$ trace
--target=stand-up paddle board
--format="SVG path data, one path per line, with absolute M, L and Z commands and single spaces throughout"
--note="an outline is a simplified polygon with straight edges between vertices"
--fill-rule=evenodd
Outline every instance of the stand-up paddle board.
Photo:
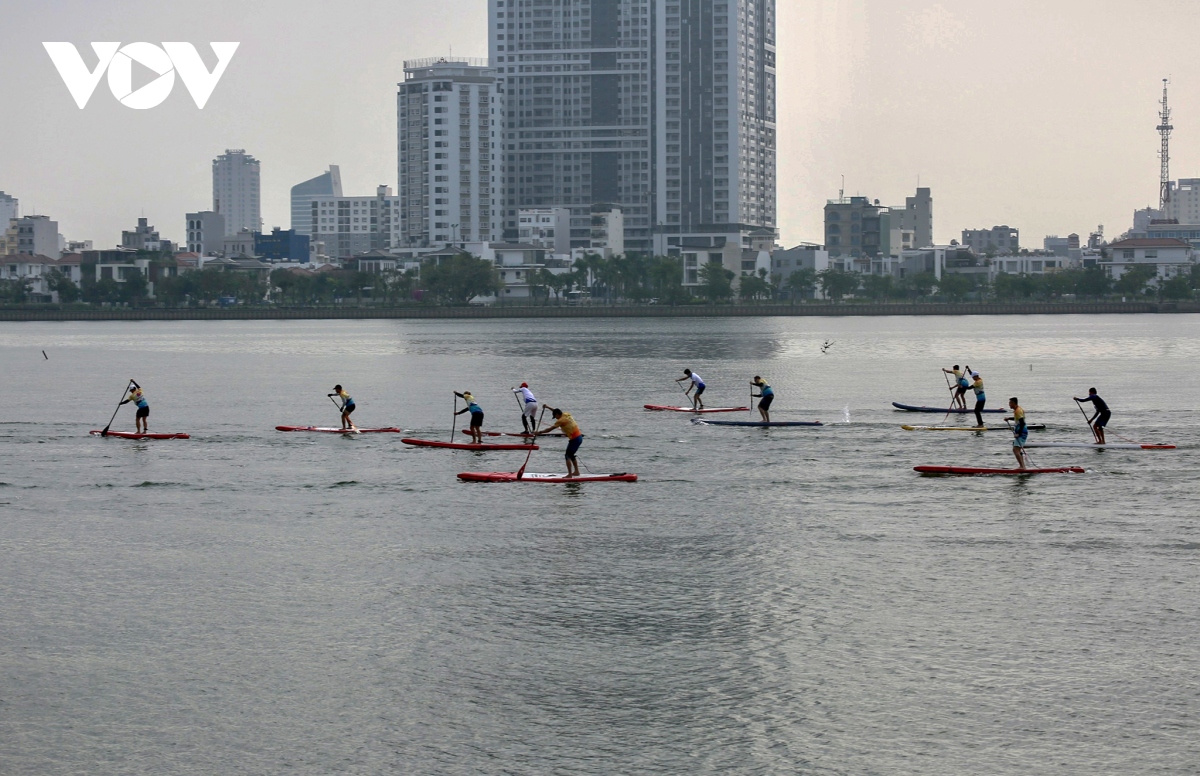
M 947 407 L 930 407 L 909 405 L 893 402 L 892 405 L 898 409 L 911 412 L 938 413 L 947 414 Z M 973 414 L 974 410 L 971 408 L 965 409 L 955 408 L 951 408 L 948 413 L 967 414 Z M 986 408 L 980 411 L 986 413 L 1004 413 L 1010 411 L 1002 408 Z
M 518 477 L 518 472 L 465 472 L 457 474 L 460 480 L 475 482 L 518 482 L 551 483 L 598 482 L 635 482 L 639 479 L 635 473 L 617 473 L 605 475 L 585 475 L 574 477 L 569 477 L 564 473 L 534 473 L 526 472 Z
M 527 432 L 498 432 L 490 431 L 488 432 L 482 432 L 482 436 L 495 437 L 513 437 L 528 438 L 534 435 Z M 565 434 L 558 432 L 547 434 L 541 436 L 554 437 L 564 437 Z M 472 434 L 470 429 L 461 429 L 461 433 L 468 435 Z
M 421 447 L 428 447 L 463 450 L 481 451 L 498 450 L 519 450 L 523 451 L 539 449 L 538 445 L 529 443 L 519 444 L 475 443 L 457 443 L 411 438 L 402 438 L 401 440 L 404 444 Z
M 645 404 L 644 409 L 654 411 L 669 411 L 691 413 L 695 414 L 702 413 L 744 412 L 748 412 L 750 407 L 736 407 L 695 409 L 692 407 L 687 407 Z
M 333 433 L 401 433 L 402 429 L 393 427 L 381 428 L 366 428 L 348 429 L 332 427 L 298 426 L 281 426 L 274 427 L 279 431 L 286 432 L 310 432 Z
M 1010 426 L 987 426 L 983 427 L 967 426 L 958 427 L 940 426 L 924 426 L 902 425 L 901 428 L 908 431 L 951 431 L 974 432 L 997 430 L 1002 430 L 1011 431 Z M 1046 430 L 1046 424 L 1027 424 L 1028 430 Z
M 1107 443 L 1102 445 L 1094 442 L 1029 442 L 1024 447 L 1031 448 L 1085 448 L 1131 450 L 1173 450 L 1177 447 L 1172 444 L 1149 444 L 1127 443 Z
M 114 431 L 108 431 L 106 434 L 99 430 L 93 430 L 88 433 L 94 436 L 103 436 L 137 440 L 158 439 L 190 439 L 189 435 L 185 433 L 145 433 Z
M 1066 467 L 1015 469 L 996 468 L 924 465 L 914 467 L 914 471 L 924 474 L 949 475 L 1013 475 L 1020 476 L 1036 474 L 1063 473 L 1084 473 L 1085 469 L 1081 467 Z
M 769 422 L 757 421 L 725 421 L 705 420 L 693 417 L 692 422 L 697 425 L 727 426 L 748 427 L 804 427 L 823 426 L 823 422 L 817 421 L 806 422 L 800 421 L 773 421 Z

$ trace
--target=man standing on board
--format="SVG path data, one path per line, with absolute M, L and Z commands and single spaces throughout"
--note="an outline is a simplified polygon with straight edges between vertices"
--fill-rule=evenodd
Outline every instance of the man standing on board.
M 538 408 L 538 401 L 529 388 L 527 383 L 522 382 L 519 388 L 512 389 L 514 393 L 520 395 L 523 403 L 521 420 L 526 434 L 530 434 L 536 430 L 536 415 Z
M 684 378 L 675 379 L 679 383 L 690 380 L 692 384 L 684 393 L 693 399 L 693 409 L 698 410 L 703 409 L 703 402 L 701 396 L 707 386 L 705 384 L 698 374 L 693 373 L 689 368 L 684 368 Z M 695 393 L 693 397 L 691 391 L 695 388 Z
M 1027 465 L 1024 449 L 1028 439 L 1028 427 L 1026 421 L 1025 412 L 1019 404 L 1017 397 L 1012 397 L 1009 401 L 1009 407 L 1014 412 L 1011 416 L 1004 418 L 1005 422 L 1012 421 L 1016 424 L 1013 429 L 1014 438 L 1013 443 L 1013 452 L 1018 462 L 1020 469 L 1026 469 Z
M 341 428 L 344 430 L 353 430 L 358 431 L 350 416 L 356 408 L 354 400 L 340 384 L 334 386 L 334 393 L 327 395 L 341 400 Z
M 484 418 L 484 412 L 476 402 L 470 391 L 466 391 L 462 393 L 455 392 L 456 396 L 463 398 L 467 405 L 464 409 L 453 414 L 458 415 L 468 412 L 471 414 L 470 429 L 471 436 L 474 443 L 478 444 L 482 444 L 482 426 Z
M 583 441 L 583 435 L 572 415 L 564 412 L 560 409 L 555 408 L 551 410 L 555 421 L 553 425 L 544 430 L 534 432 L 532 436 L 537 436 L 550 433 L 560 428 L 569 439 L 565 454 L 568 479 L 580 476 L 579 462 L 576 455 Z
M 966 411 L 965 394 L 970 385 L 959 365 L 954 365 L 952 370 L 943 368 L 942 371 L 948 374 L 953 374 L 955 379 L 955 384 L 953 388 L 952 407 L 955 406 L 962 410 Z M 969 365 L 966 370 L 969 372 Z
M 1106 445 L 1105 428 L 1111 417 L 1111 412 L 1106 402 L 1099 396 L 1095 387 L 1091 387 L 1087 398 L 1082 399 L 1073 397 L 1076 403 L 1091 402 L 1096 410 L 1096 414 L 1088 420 L 1089 425 L 1093 431 L 1097 444 Z
M 148 432 L 148 419 L 150 408 L 142 390 L 138 384 L 131 377 L 130 382 L 133 386 L 130 392 L 128 398 L 121 402 L 122 405 L 127 403 L 134 402 L 137 408 L 135 420 L 136 428 L 137 433 L 143 434 Z
M 975 394 L 976 400 L 974 411 L 977 421 L 977 428 L 983 428 L 985 425 L 983 420 L 982 413 L 986 403 L 986 397 L 983 380 L 978 372 L 971 372 L 973 380 L 971 387 Z
M 751 386 L 759 388 L 760 394 L 751 394 L 752 398 L 760 398 L 758 409 L 764 423 L 770 423 L 769 409 L 774 397 L 773 389 L 769 385 L 761 376 L 755 376 L 751 382 Z

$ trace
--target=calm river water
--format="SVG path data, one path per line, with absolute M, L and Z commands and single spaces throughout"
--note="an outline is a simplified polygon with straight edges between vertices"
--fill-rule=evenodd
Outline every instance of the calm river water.
M 0 323 L 0 717 L 0 774 L 1107 774 L 1200 772 L 1200 380 L 1200 316 L 788 319 Z M 275 424 L 338 424 L 327 393 L 339 382 L 357 399 L 359 425 L 399 425 L 417 436 L 450 437 L 452 390 L 473 390 L 495 431 L 520 427 L 511 387 L 524 380 L 548 403 L 571 410 L 587 436 L 580 457 L 594 472 L 637 471 L 638 484 L 490 485 L 457 483 L 459 470 L 515 471 L 525 454 L 407 449 L 395 435 L 282 434 Z M 992 407 L 1017 394 L 1047 441 L 1090 438 L 1072 398 L 1095 384 L 1114 410 L 1113 432 L 1138 441 L 1175 441 L 1178 451 L 1033 450 L 1038 465 L 1082 464 L 1087 474 L 1025 478 L 921 478 L 913 464 L 1012 465 L 1006 433 L 906 433 L 899 424 L 942 420 L 892 411 L 890 402 L 943 405 L 947 393 L 939 367 L 966 362 L 983 373 Z M 643 403 L 677 403 L 683 366 L 705 377 L 709 405 L 744 404 L 755 373 L 776 387 L 775 419 L 823 419 L 829 427 L 766 430 L 693 426 L 685 415 L 643 412 Z M 86 436 L 104 426 L 128 377 L 143 384 L 152 407 L 151 430 L 191 432 L 191 441 L 134 442 Z M 548 439 L 529 470 L 561 471 L 563 439 Z M 133 409 L 124 406 L 113 429 L 133 429 Z

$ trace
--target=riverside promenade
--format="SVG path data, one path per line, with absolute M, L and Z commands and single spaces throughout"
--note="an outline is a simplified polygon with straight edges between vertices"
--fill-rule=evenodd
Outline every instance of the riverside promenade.
M 309 307 L 261 306 L 174 308 L 90 308 L 37 306 L 0 308 L 0 321 L 257 320 L 316 319 L 479 319 L 502 318 L 623 318 L 812 316 L 909 316 L 1143 314 L 1200 313 L 1200 302 L 1064 302 L 867 304 L 859 303 L 741 304 L 721 305 L 604 305 L 568 306 L 550 305 L 434 306 L 412 305 L 391 307 L 342 305 Z

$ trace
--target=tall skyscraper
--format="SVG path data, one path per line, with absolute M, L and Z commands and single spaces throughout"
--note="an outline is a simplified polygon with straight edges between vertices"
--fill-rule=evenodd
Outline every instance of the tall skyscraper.
M 261 209 L 260 162 L 241 149 L 227 149 L 225 153 L 217 157 L 212 163 L 213 179 L 213 211 L 224 215 L 226 235 L 234 235 L 242 231 L 261 232 L 262 228 Z
M 488 241 L 494 239 L 498 229 L 501 177 L 495 165 L 497 99 L 495 74 L 483 60 L 429 58 L 404 62 L 405 81 L 399 84 L 397 97 L 400 223 L 403 244 L 411 247 L 460 241 Z
M 740 262 L 740 249 L 774 234 L 776 223 L 775 0 L 563 0 L 554 6 L 543 0 L 489 0 L 490 46 L 504 96 L 505 228 L 510 234 L 521 208 L 566 206 L 572 209 L 572 242 L 586 241 L 592 204 L 613 203 L 623 210 L 627 251 L 678 253 L 682 244 L 730 250 L 725 261 Z
M 633 250 L 650 250 L 653 217 L 651 196 L 654 118 L 652 99 L 653 52 L 652 5 L 644 0 L 565 0 L 553 5 L 543 0 L 489 0 L 491 58 L 502 84 L 505 179 L 504 225 L 506 237 L 515 237 L 519 209 L 567 206 L 572 212 L 572 244 L 584 245 L 590 236 L 590 207 L 596 203 L 619 203 L 624 214 L 627 246 Z
M 291 187 L 291 227 L 298 235 L 312 235 L 312 217 L 311 202 L 322 197 L 342 197 L 342 188 L 339 165 L 330 165 L 327 172 Z

